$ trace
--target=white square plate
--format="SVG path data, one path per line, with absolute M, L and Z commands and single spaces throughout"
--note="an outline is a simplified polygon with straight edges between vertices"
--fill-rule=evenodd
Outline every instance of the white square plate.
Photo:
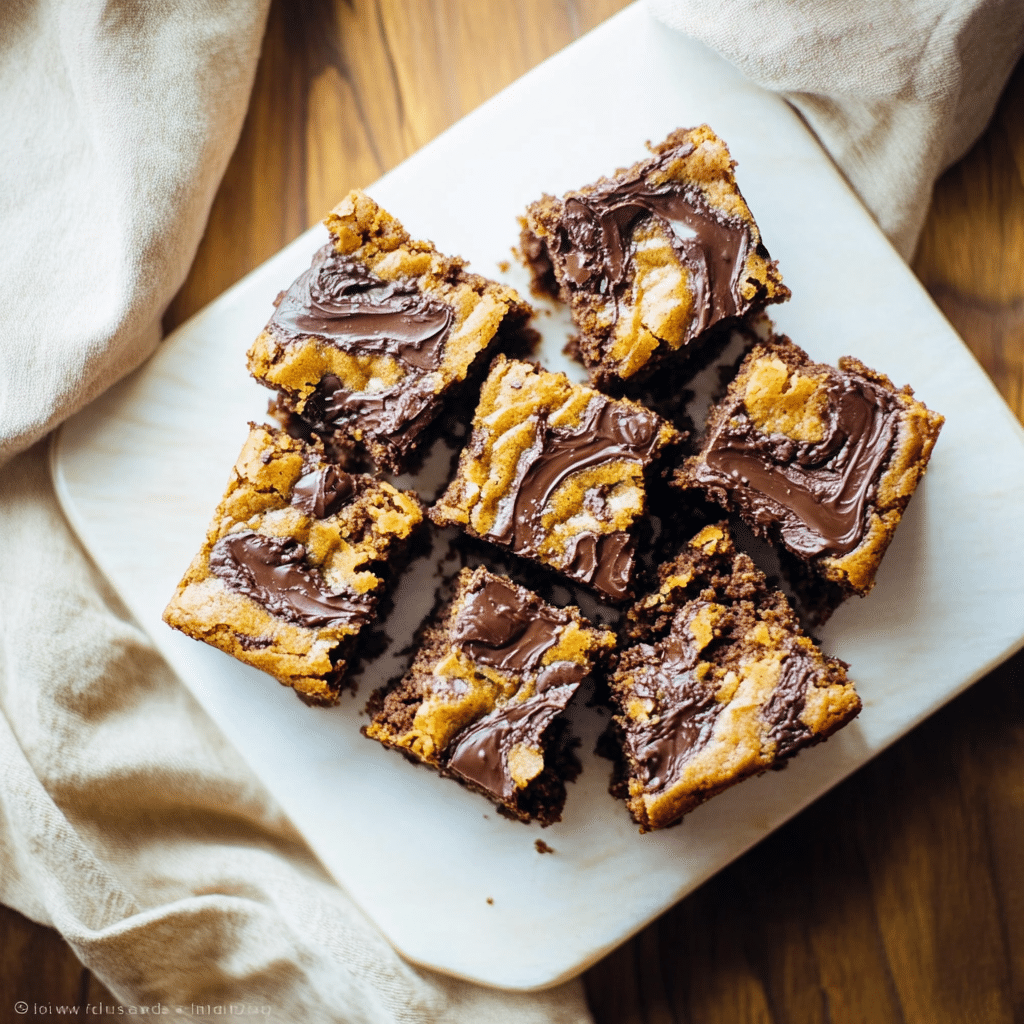
M 676 127 L 708 122 L 731 145 L 741 186 L 794 298 L 772 312 L 778 326 L 821 361 L 852 353 L 900 383 L 911 382 L 924 403 L 948 416 L 926 479 L 909 509 L 869 598 L 844 605 L 824 630 L 824 649 L 850 662 L 865 707 L 860 718 L 826 744 L 805 752 L 785 771 L 748 781 L 693 812 L 680 828 L 640 837 L 622 806 L 606 794 L 610 766 L 585 752 L 583 776 L 570 790 L 564 821 L 544 831 L 502 819 L 480 798 L 361 737 L 364 698 L 395 669 L 386 657 L 362 675 L 360 696 L 328 711 L 309 708 L 265 676 L 163 626 L 159 615 L 201 540 L 252 418 L 263 419 L 268 394 L 247 376 L 243 353 L 268 319 L 274 295 L 304 269 L 325 237 L 322 227 L 307 232 L 176 331 L 147 364 L 65 425 L 53 447 L 54 478 L 65 510 L 83 542 L 162 652 L 273 793 L 323 862 L 402 953 L 417 963 L 491 985 L 520 989 L 549 985 L 583 970 L 1010 654 L 1024 636 L 1024 441 L 1021 429 L 986 377 L 791 109 L 700 45 L 662 28 L 636 5 L 528 74 L 369 188 L 417 236 L 470 259 L 474 268 L 526 289 L 522 270 L 496 271 L 518 237 L 517 215 L 544 191 L 559 194 L 642 157 L 645 139 L 659 140 Z M 402 581 L 396 609 L 408 625 L 426 614 L 433 596 L 432 565 L 422 564 Z M 542 316 L 542 360 L 559 369 L 568 320 Z M 540 857 L 533 844 L 540 835 L 557 853 Z

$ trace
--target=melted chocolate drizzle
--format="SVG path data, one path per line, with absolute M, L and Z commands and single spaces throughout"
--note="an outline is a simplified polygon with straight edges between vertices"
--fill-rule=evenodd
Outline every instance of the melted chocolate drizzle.
M 740 399 L 720 418 L 721 427 L 710 439 L 695 474 L 699 484 L 725 489 L 729 499 L 754 529 L 764 533 L 774 525 L 786 546 L 805 559 L 823 554 L 844 555 L 861 544 L 867 525 L 868 506 L 875 500 L 880 473 L 892 450 L 898 426 L 896 403 L 888 391 L 863 378 L 845 374 L 828 387 L 824 438 L 819 442 L 800 442 L 781 434 L 766 435 L 755 429 Z
M 694 674 L 701 653 L 689 630 L 689 624 L 707 602 L 692 602 L 676 613 L 669 636 L 656 645 L 640 645 L 651 668 L 635 673 L 633 692 L 637 698 L 653 700 L 658 711 L 658 721 L 646 726 L 634 724 L 624 732 L 624 748 L 637 766 L 646 792 L 654 792 L 670 787 L 679 776 L 686 761 L 706 745 L 710 739 L 716 718 L 724 706 L 715 699 L 715 688 L 698 680 Z
M 570 617 L 568 613 L 545 604 L 532 595 L 528 597 L 515 585 L 490 576 L 481 588 L 466 597 L 452 629 L 452 638 L 473 661 L 508 671 L 525 672 L 537 669 L 545 652 L 556 644 Z
M 677 612 L 669 634 L 660 644 L 641 646 L 651 667 L 636 673 L 632 690 L 636 697 L 654 700 L 659 720 L 649 725 L 632 724 L 624 730 L 624 747 L 637 767 L 647 793 L 669 789 L 683 772 L 685 763 L 709 743 L 718 716 L 726 705 L 716 700 L 716 688 L 698 680 L 694 672 L 700 660 L 701 652 L 692 638 L 688 625 L 707 602 L 692 602 Z M 785 758 L 810 741 L 814 735 L 800 719 L 804 709 L 808 687 L 812 685 L 817 670 L 813 660 L 796 651 L 788 651 L 781 663 L 779 681 L 758 714 L 768 724 L 768 733 L 776 742 L 775 759 Z
M 587 583 L 616 600 L 620 600 L 628 595 L 633 569 L 636 544 L 635 538 L 628 532 L 617 531 L 607 534 L 580 533 L 573 540 L 572 557 L 563 571 L 571 577 Z
M 506 801 L 513 797 L 517 788 L 506 763 L 510 751 L 518 744 L 541 750 L 545 731 L 563 709 L 587 673 L 588 666 L 563 660 L 541 668 L 544 653 L 555 645 L 571 618 L 570 613 L 546 604 L 531 593 L 506 580 L 488 574 L 482 586 L 466 595 L 451 632 L 452 638 L 470 658 L 479 663 L 515 673 L 537 673 L 533 694 L 522 702 L 494 710 L 458 735 L 446 755 L 446 765 L 451 772 Z
M 385 281 L 372 274 L 364 265 L 336 253 L 330 242 L 318 251 L 309 270 L 298 278 L 280 300 L 267 330 L 289 341 L 310 336 L 323 339 L 354 355 L 386 355 L 401 363 L 407 373 L 395 386 L 376 392 L 354 392 L 347 389 L 336 375 L 326 375 L 306 404 L 301 415 L 317 431 L 327 431 L 350 424 L 405 453 L 429 423 L 438 404 L 434 384 L 424 383 L 427 375 L 441 366 L 445 342 L 455 319 L 452 307 L 423 295 L 411 281 Z
M 782 663 L 779 681 L 769 700 L 761 710 L 761 717 L 769 724 L 769 733 L 776 742 L 776 758 L 786 757 L 807 743 L 812 737 L 812 732 L 801 720 L 808 690 L 812 686 L 817 670 L 812 659 L 791 651 Z
M 751 245 L 750 227 L 739 217 L 732 218 L 710 206 L 696 187 L 685 187 L 673 179 L 653 186 L 647 176 L 694 151 L 689 143 L 644 162 L 630 178 L 615 180 L 589 191 L 568 195 L 549 253 L 571 288 L 613 298 L 618 318 L 618 301 L 628 281 L 635 249 L 632 236 L 640 221 L 652 217 L 663 226 L 681 262 L 689 268 L 694 295 L 694 314 L 684 342 L 690 341 L 719 320 L 739 315 L 746 309 L 741 293 L 742 274 Z
M 440 403 L 433 386 L 425 383 L 422 378 L 405 378 L 393 388 L 375 393 L 349 391 L 336 375 L 326 374 L 304 408 L 302 415 L 317 432 L 330 431 L 348 424 L 372 435 L 381 443 L 393 449 L 401 456 L 411 448 L 433 420 Z
M 335 513 L 348 502 L 355 492 L 355 483 L 352 476 L 333 465 L 317 461 L 304 464 L 303 473 L 294 486 L 290 503 L 304 513 L 318 519 L 323 519 Z
M 647 465 L 657 448 L 660 422 L 656 416 L 597 395 L 590 402 L 579 425 L 574 428 L 550 427 L 545 414 L 538 414 L 534 444 L 520 458 L 515 477 L 498 507 L 498 516 L 486 538 L 512 548 L 516 553 L 536 558 L 549 533 L 541 519 L 556 489 L 573 474 L 621 460 Z M 635 540 L 628 532 L 619 531 L 607 534 L 581 533 L 576 537 L 566 565 L 560 569 L 568 575 L 590 585 L 617 600 L 627 596 L 634 562 Z
M 506 801 L 515 795 L 517 787 L 508 767 L 508 755 L 514 747 L 521 744 L 534 749 L 542 749 L 544 732 L 563 711 L 586 671 L 585 666 L 572 666 L 579 675 L 573 684 L 550 688 L 542 694 L 512 706 L 496 710 L 473 724 L 459 735 L 447 755 L 446 769 Z
M 254 600 L 272 614 L 309 628 L 344 625 L 363 626 L 372 618 L 376 602 L 373 596 L 350 593 L 333 593 L 327 589 L 319 573 L 307 564 L 305 547 L 292 538 L 267 537 L 249 530 L 223 536 L 213 547 L 209 561 L 211 572 L 223 581 L 228 588 Z
M 310 269 L 299 277 L 282 297 L 268 325 L 270 331 L 285 338 L 317 337 L 332 341 L 345 351 L 361 355 L 388 355 L 419 371 L 435 370 L 440 365 L 444 340 L 453 320 L 453 311 L 449 306 L 424 296 L 411 281 L 385 281 L 375 276 L 361 263 L 338 254 L 329 242 L 316 253 Z

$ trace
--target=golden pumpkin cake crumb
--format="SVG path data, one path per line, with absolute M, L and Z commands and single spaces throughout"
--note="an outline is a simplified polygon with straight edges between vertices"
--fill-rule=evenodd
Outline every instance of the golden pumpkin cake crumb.
M 315 256 L 312 264 L 278 300 L 276 311 L 248 352 L 249 370 L 258 381 L 278 391 L 283 411 L 293 414 L 325 440 L 335 433 L 364 448 L 383 469 L 402 473 L 426 439 L 428 429 L 489 349 L 522 328 L 532 311 L 513 289 L 469 272 L 463 259 L 442 255 L 431 242 L 412 240 L 400 223 L 363 192 L 353 190 L 324 220 L 331 239 Z
M 665 361 L 679 362 L 701 346 L 712 331 L 790 297 L 776 266 L 763 245 L 757 225 L 737 185 L 728 148 L 706 124 L 690 130 L 678 129 L 651 150 L 652 156 L 558 199 L 548 194 L 529 206 L 522 222 L 520 251 L 532 274 L 534 292 L 556 296 L 568 304 L 580 335 L 575 349 L 597 387 L 621 389 L 625 382 L 645 377 Z
M 565 798 L 565 782 L 574 778 L 579 769 L 562 712 L 581 683 L 614 646 L 614 634 L 590 626 L 575 607 L 555 608 L 527 589 L 482 567 L 460 572 L 454 598 L 425 631 L 409 671 L 398 683 L 375 694 L 367 707 L 372 719 L 364 734 L 456 780 L 494 801 L 506 816 L 548 824 L 558 820 Z
M 635 528 L 646 511 L 646 477 L 667 449 L 679 443 L 683 436 L 653 412 L 634 402 L 611 399 L 593 389 L 571 383 L 565 375 L 543 371 L 534 365 L 498 356 L 493 363 L 474 416 L 472 436 L 461 455 L 456 478 L 428 514 L 435 524 L 459 526 L 471 534 L 555 569 L 616 601 L 628 597 L 635 563 Z
M 723 399 L 710 413 L 707 433 L 701 451 L 676 476 L 678 487 L 700 489 L 730 511 L 735 511 L 756 534 L 781 545 L 795 583 L 814 575 L 836 589 L 835 601 L 848 594 L 866 595 L 873 586 L 877 569 L 926 467 L 944 419 L 914 398 L 911 387 L 896 388 L 890 380 L 851 357 L 841 359 L 838 368 L 815 363 L 786 337 L 777 337 L 756 346 L 747 356 Z M 827 606 L 817 617 L 827 617 Z
M 658 589 L 638 600 L 627 614 L 622 631 L 622 649 L 609 685 L 616 714 L 604 744 L 617 760 L 612 792 L 623 799 L 642 832 L 676 825 L 688 811 L 737 782 L 779 765 L 803 748 L 824 740 L 859 714 L 861 703 L 841 661 L 825 656 L 801 628 L 783 593 L 768 588 L 764 577 L 747 555 L 736 552 L 725 522 L 704 527 L 678 557 L 660 567 Z
M 334 704 L 343 690 L 360 633 L 374 621 L 379 603 L 412 538 L 423 522 L 423 509 L 417 497 L 367 475 L 349 474 L 324 459 L 322 449 L 293 438 L 281 430 L 251 424 L 249 436 L 235 465 L 225 494 L 216 510 L 203 543 L 162 616 L 169 625 L 277 678 L 310 704 Z

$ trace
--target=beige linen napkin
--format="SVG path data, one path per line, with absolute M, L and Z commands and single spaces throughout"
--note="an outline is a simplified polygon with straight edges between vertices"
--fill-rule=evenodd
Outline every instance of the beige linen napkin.
M 414 969 L 403 962 L 330 880 L 269 797 L 130 618 L 73 537 L 53 495 L 42 435 L 143 360 L 158 342 L 160 318 L 194 256 L 210 203 L 242 123 L 266 12 L 266 1 L 166 0 L 156 3 L 13 0 L 0 12 L 0 111 L 6 158 L 0 165 L 0 310 L 0 732 L 0 901 L 59 929 L 85 964 L 126 1004 L 184 1008 L 178 1019 L 203 1019 L 193 1005 L 268 1007 L 280 1021 L 568 1022 L 588 1019 L 579 983 L 534 996 L 497 993 Z M 981 1 L 945 5 L 747 0 L 735 3 L 660 0 L 658 15 L 716 48 L 762 84 L 784 91 L 808 120 L 902 252 L 911 252 L 935 174 L 976 138 L 1021 47 L 1022 27 L 1016 4 Z
M 0 163 L 0 310 L 0 628 L 0 901 L 61 932 L 80 958 L 128 1007 L 167 1007 L 175 1019 L 218 1020 L 230 1015 L 285 1022 L 410 1022 L 578 1024 L 589 1019 L 579 982 L 539 995 L 503 994 L 415 969 L 403 962 L 324 871 L 257 780 L 134 624 L 70 532 L 49 483 L 46 440 L 23 450 L 149 356 L 160 339 L 160 317 L 189 270 L 217 187 L 243 122 L 269 1 L 165 0 L 155 3 L 18 0 L 0 12 L 0 114 L 6 159 Z M 17 992 L 0 992 L 0 1022 L 13 1019 Z
M 579 982 L 540 994 L 506 994 L 416 969 L 403 962 L 323 870 L 251 772 L 158 655 L 69 532 L 52 495 L 43 443 L 9 463 L 0 482 L 0 784 L 0 901 L 61 932 L 81 959 L 127 1006 L 167 1006 L 176 1019 L 220 1020 L 233 1007 L 258 1008 L 249 1018 L 290 1024 L 414 1022 L 436 1024 L 582 1024 L 589 1019 Z M 19 994 L 0 992 L 0 1021 L 14 1020 L 10 1009 Z M 207 1015 L 191 1013 L 193 1006 L 220 1007 Z
M 799 111 L 901 255 L 910 260 L 924 222 L 936 177 L 968 151 L 987 125 L 1002 89 L 1024 48 L 1024 3 L 1020 0 L 746 0 L 648 0 L 654 14 L 670 26 L 720 52 L 752 81 L 781 94 Z

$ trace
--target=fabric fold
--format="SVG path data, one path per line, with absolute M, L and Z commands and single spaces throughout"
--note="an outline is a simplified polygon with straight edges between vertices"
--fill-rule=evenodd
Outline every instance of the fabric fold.
M 78 544 L 55 503 L 43 441 L 8 464 L 0 480 L 0 720 L 0 866 L 0 900 L 39 922 L 56 927 L 81 959 L 125 1005 L 181 1008 L 242 1003 L 273 1007 L 273 1020 L 330 1022 L 487 1022 L 511 1019 L 538 1024 L 576 1024 L 590 1020 L 579 982 L 536 995 L 500 993 L 418 969 L 404 962 L 320 865 L 253 774 L 154 649 Z
M 11 244 L 0 247 L 0 308 L 4 308 L 6 328 L 0 343 L 0 463 L 29 445 L 141 363 L 161 339 L 160 317 L 188 273 L 218 186 L 241 128 L 256 68 L 269 0 L 221 3 L 216 0 L 183 0 L 142 6 L 123 0 L 94 4 L 41 0 L 10 4 L 0 24 L 0 106 L 4 117 L 5 153 L 14 155 L 0 175 L 0 221 Z
M 985 129 L 1008 77 L 1024 51 L 1024 10 L 1017 0 L 966 0 L 944 3 L 927 0 L 845 2 L 841 0 L 746 0 L 725 10 L 713 0 L 648 0 L 653 14 L 666 24 L 718 51 L 752 81 L 785 97 L 796 108 L 900 254 L 910 260 L 925 220 L 935 179 L 965 154 Z

